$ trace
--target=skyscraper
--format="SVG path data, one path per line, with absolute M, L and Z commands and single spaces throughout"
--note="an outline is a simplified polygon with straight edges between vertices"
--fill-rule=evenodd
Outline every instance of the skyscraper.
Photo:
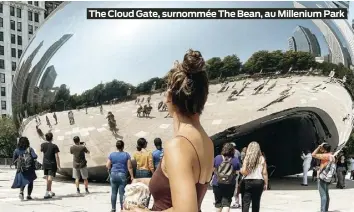
M 1 1 L 0 4 L 0 80 L 1 96 L 0 94 L 1 105 L 0 112 L 3 116 L 12 114 L 11 94 L 12 88 L 12 82 L 21 57 L 28 44 L 30 39 L 33 37 L 35 32 L 44 20 L 44 14 L 45 10 L 43 1 Z
M 310 53 L 315 57 L 317 57 L 321 55 L 321 51 L 320 48 L 319 43 L 316 37 L 309 29 L 302 26 L 297 26 L 294 31 L 293 34 L 293 42 L 295 43 L 296 49 L 295 51 L 309 52 Z
M 296 42 L 295 43 L 295 38 L 292 36 L 293 37 L 289 37 L 288 40 L 288 46 L 289 50 L 296 51 L 297 51 Z
M 345 56 L 344 49 L 344 47 L 332 26 L 326 21 L 325 20 L 317 19 L 312 19 L 312 21 L 319 29 L 324 37 L 328 47 L 331 56 L 330 61 L 335 64 L 337 64 L 341 63 L 346 66 L 348 66 L 348 62 Z M 300 3 L 296 1 L 293 2 L 295 8 L 306 8 L 306 6 L 305 6 Z
M 347 49 L 347 51 L 345 51 L 346 57 L 351 59 L 348 62 L 348 66 L 349 68 L 354 64 L 352 64 L 354 61 L 354 31 L 347 20 L 343 19 L 332 19 L 331 21 L 335 24 L 345 41 L 345 45 Z M 338 8 L 338 2 L 325 2 L 326 7 L 331 8 Z M 349 8 L 349 1 L 348 3 L 348 7 L 344 7 L 346 8 Z M 322 7 L 321 6 L 317 4 L 318 7 Z

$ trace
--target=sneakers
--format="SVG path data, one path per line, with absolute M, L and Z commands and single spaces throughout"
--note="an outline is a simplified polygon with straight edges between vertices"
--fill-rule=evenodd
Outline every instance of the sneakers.
M 90 194 L 89 190 L 87 189 L 89 188 L 85 188 L 85 192 L 86 194 Z
M 19 195 L 19 199 L 22 200 L 24 200 L 24 196 L 23 193 L 20 193 Z
M 231 207 L 232 208 L 240 208 L 242 206 L 238 203 L 234 203 Z
M 44 195 L 44 199 L 49 199 L 55 196 L 55 193 L 51 191 L 50 192 L 46 192 L 45 197 Z
M 32 200 L 32 197 L 28 195 L 27 198 L 27 200 Z

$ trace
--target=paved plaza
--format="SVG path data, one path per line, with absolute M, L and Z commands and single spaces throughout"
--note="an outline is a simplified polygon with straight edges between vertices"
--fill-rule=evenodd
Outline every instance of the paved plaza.
M 110 203 L 110 189 L 109 184 L 89 184 L 90 188 L 91 194 L 78 196 L 74 193 L 76 192 L 73 182 L 65 178 L 58 176 L 53 184 L 53 191 L 57 194 L 52 200 L 44 200 L 43 197 L 46 187 L 41 170 L 37 172 L 38 178 L 35 182 L 34 190 L 32 195 L 34 199 L 31 201 L 22 201 L 18 199 L 18 195 L 19 189 L 10 189 L 14 175 L 14 171 L 7 168 L 0 168 L 0 212 L 47 212 L 51 211 L 60 212 L 109 212 L 111 208 Z M 310 186 L 306 187 L 300 186 L 301 180 L 301 176 L 296 177 L 271 180 L 272 190 L 267 191 L 262 195 L 261 212 L 314 212 L 319 211 L 320 199 L 315 182 L 308 181 Z M 331 186 L 330 195 L 331 199 L 330 206 L 330 211 L 343 212 L 354 212 L 354 203 L 353 199 L 354 189 L 354 181 L 346 181 L 347 189 L 336 189 L 334 184 Z M 213 193 L 209 189 L 203 202 L 202 209 L 203 212 L 213 212 Z M 239 209 L 232 209 L 232 212 L 242 211 Z
M 255 82 L 248 79 L 251 83 L 235 101 L 225 101 L 234 89 L 240 90 L 244 81 L 238 81 L 233 89 L 234 82 L 229 83 L 230 88 L 225 92 L 217 93 L 222 85 L 210 85 L 210 93 L 204 111 L 201 117 L 201 121 L 207 133 L 211 136 L 230 127 L 243 124 L 276 112 L 295 107 L 315 107 L 320 108 L 327 112 L 334 121 L 339 132 L 339 144 L 348 139 L 351 132 L 352 115 L 345 122 L 343 118 L 348 114 L 352 114 L 352 101 L 347 91 L 338 83 L 325 84 L 327 77 L 318 77 L 308 76 L 304 77 L 280 78 L 270 80 L 260 94 L 252 95 L 254 88 L 263 83 L 265 79 Z M 86 114 L 85 109 L 73 110 L 75 121 L 75 125 L 69 125 L 67 111 L 57 113 L 58 124 L 54 125 L 53 113 L 47 114 L 53 126 L 54 142 L 60 147 L 61 164 L 62 168 L 70 168 L 72 164 L 72 157 L 69 152 L 73 137 L 77 135 L 85 142 L 91 153 L 88 157 L 88 166 L 100 166 L 105 164 L 108 154 L 115 150 L 115 143 L 116 139 L 109 130 L 106 116 L 108 111 L 112 112 L 115 116 L 119 130 L 117 138 L 124 138 L 126 151 L 132 153 L 136 147 L 136 140 L 140 137 L 145 137 L 149 142 L 148 148 L 153 149 L 153 138 L 160 137 L 164 142 L 172 137 L 172 118 L 164 118 L 168 112 L 158 112 L 157 107 L 158 103 L 164 99 L 164 94 L 154 94 L 151 99 L 153 109 L 150 118 L 137 118 L 136 113 L 138 105 L 131 101 L 114 105 L 105 105 L 103 115 L 98 107 L 88 108 L 88 114 Z M 23 135 L 29 137 L 32 147 L 38 150 L 42 141 L 37 134 L 35 128 L 36 124 L 33 119 L 24 129 Z M 283 101 L 270 106 L 264 111 L 256 111 L 279 97 L 281 92 L 290 87 L 293 94 Z M 42 115 L 40 127 L 45 134 L 49 129 L 45 120 L 46 115 Z M 276 85 L 270 92 L 264 92 L 276 81 Z M 140 96 L 146 98 L 142 105 L 146 104 L 147 96 Z M 312 90 L 316 85 L 319 89 Z

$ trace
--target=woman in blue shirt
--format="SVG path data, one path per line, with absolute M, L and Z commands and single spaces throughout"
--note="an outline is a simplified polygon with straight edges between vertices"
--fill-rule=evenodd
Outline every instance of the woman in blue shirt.
M 124 152 L 124 142 L 121 140 L 117 140 L 116 145 L 117 151 L 113 152 L 109 155 L 108 160 L 106 166 L 110 172 L 111 194 L 111 198 L 112 212 L 116 211 L 117 194 L 119 191 L 120 206 L 122 211 L 123 207 L 123 198 L 126 184 L 127 186 L 127 178 L 129 173 L 132 181 L 133 179 L 133 170 L 130 155 L 126 152 Z
M 29 141 L 27 137 L 21 137 L 19 140 L 18 145 L 13 154 L 13 161 L 19 161 L 19 158 L 23 156 L 26 152 L 30 153 L 34 165 L 27 170 L 24 170 L 20 168 L 18 164 L 17 166 L 17 170 L 16 175 L 14 179 L 13 184 L 11 188 L 20 188 L 20 192 L 19 197 L 22 201 L 24 199 L 24 195 L 23 193 L 26 186 L 27 184 L 27 200 L 31 200 L 32 199 L 31 194 L 33 190 L 33 183 L 37 178 L 35 171 L 35 160 L 37 159 L 37 155 L 31 147 Z

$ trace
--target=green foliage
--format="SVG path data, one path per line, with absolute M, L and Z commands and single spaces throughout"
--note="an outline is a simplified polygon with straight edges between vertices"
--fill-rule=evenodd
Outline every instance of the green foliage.
M 263 50 L 254 53 L 249 59 L 245 62 L 243 71 L 246 73 L 251 74 L 258 72 L 263 69 L 263 73 L 281 71 L 286 72 L 291 67 L 295 70 L 307 70 L 316 65 L 315 59 L 310 53 L 304 52 L 299 52 L 289 51 L 283 52 L 279 50 L 270 52 Z
M 15 125 L 12 119 L 8 118 L 1 118 L 0 121 L 0 158 L 11 158 L 13 152 L 16 147 L 17 139 L 17 130 Z

